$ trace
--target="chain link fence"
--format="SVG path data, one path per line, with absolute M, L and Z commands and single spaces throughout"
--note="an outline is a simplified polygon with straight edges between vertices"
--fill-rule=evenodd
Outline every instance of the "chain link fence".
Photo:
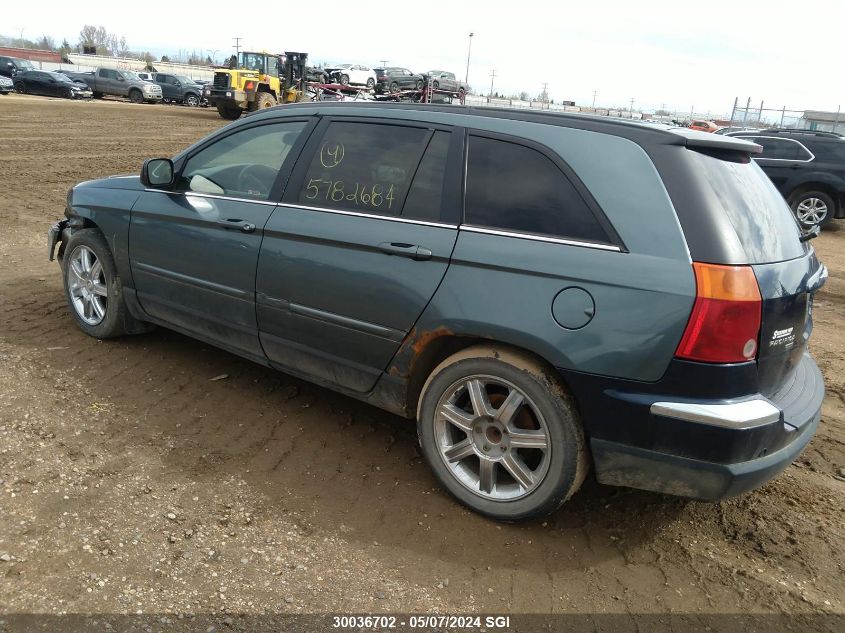
M 835 111 L 805 110 L 799 110 L 782 107 L 781 109 L 765 107 L 765 102 L 752 106 L 750 98 L 744 105 L 736 98 L 728 126 L 739 128 L 771 128 L 805 130 L 840 133 L 845 134 L 845 112 L 841 112 L 841 107 Z

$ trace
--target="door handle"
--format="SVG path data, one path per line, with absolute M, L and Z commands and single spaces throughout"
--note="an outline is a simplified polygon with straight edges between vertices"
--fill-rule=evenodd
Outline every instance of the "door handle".
M 386 254 L 407 257 L 417 261 L 430 260 L 433 254 L 430 249 L 417 245 L 397 242 L 383 242 L 379 244 L 379 249 Z
M 256 229 L 255 225 L 240 219 L 226 219 L 218 221 L 218 223 L 222 228 L 232 230 L 240 230 L 245 233 L 251 233 Z

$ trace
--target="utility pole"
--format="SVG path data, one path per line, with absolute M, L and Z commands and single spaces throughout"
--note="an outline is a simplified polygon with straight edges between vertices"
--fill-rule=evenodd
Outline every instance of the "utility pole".
M 548 85 L 547 81 L 542 84 L 542 91 L 541 93 L 543 102 L 548 103 L 549 99 L 547 89 Z
M 630 118 L 633 119 L 633 105 L 636 99 L 632 98 L 630 100 L 630 105 L 629 110 Z
M 235 42 L 234 47 L 236 50 L 236 56 L 238 56 L 239 58 L 240 42 L 243 38 L 241 37 L 234 37 L 232 38 Z
M 594 90 L 592 94 L 593 94 L 592 109 L 595 109 L 595 105 L 596 99 L 598 92 L 597 90 Z
M 494 82 L 496 74 L 496 69 L 492 70 L 490 77 L 491 77 L 490 94 L 489 92 L 488 102 L 492 99 L 493 93 Z
M 383 68 L 386 67 L 389 62 L 389 60 L 379 60 L 382 65 Z
M 468 75 L 470 63 L 471 48 L 472 40 L 474 33 L 470 31 L 469 36 L 469 43 L 468 48 L 467 63 L 465 79 L 465 82 L 468 86 Z

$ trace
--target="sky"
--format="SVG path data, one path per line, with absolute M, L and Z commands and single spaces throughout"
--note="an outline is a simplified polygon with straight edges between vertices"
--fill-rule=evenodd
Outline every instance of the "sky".
M 130 48 L 161 54 L 181 50 L 216 51 L 218 60 L 233 52 L 233 37 L 240 36 L 242 46 L 255 50 L 308 52 L 311 63 L 353 62 L 374 67 L 386 62 L 421 72 L 437 67 L 465 77 L 470 40 L 469 82 L 477 92 L 488 93 L 495 69 L 493 90 L 507 95 L 525 91 L 535 97 L 547 82 L 549 95 L 554 101 L 571 100 L 581 105 L 596 106 L 630 108 L 652 111 L 664 106 L 669 111 L 721 114 L 730 113 L 735 98 L 773 108 L 832 110 L 845 105 L 845 83 L 841 78 L 845 32 L 845 3 L 838 0 L 715 0 L 696 2 L 653 0 L 459 1 L 429 0 L 418 3 L 372 0 L 299 3 L 257 2 L 232 11 L 232 3 L 207 0 L 197 3 L 148 0 L 135 6 L 108 0 L 79 2 L 36 0 L 33 5 L 17 2 L 4 5 L 0 34 L 34 39 L 44 34 L 76 44 L 83 24 L 101 25 L 111 32 L 125 36 Z

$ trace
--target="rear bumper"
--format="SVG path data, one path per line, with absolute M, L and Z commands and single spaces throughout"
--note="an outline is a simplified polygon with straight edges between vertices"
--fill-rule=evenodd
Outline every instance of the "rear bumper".
M 603 397 L 619 401 L 654 433 L 651 441 L 634 443 L 605 431 L 602 438 L 592 435 L 590 440 L 597 479 L 600 483 L 630 487 L 710 501 L 722 499 L 755 489 L 781 473 L 801 452 L 813 436 L 819 423 L 824 391 L 823 378 L 814 360 L 805 353 L 789 380 L 777 393 L 768 398 L 758 394 L 728 401 L 669 398 L 664 395 L 604 391 Z

